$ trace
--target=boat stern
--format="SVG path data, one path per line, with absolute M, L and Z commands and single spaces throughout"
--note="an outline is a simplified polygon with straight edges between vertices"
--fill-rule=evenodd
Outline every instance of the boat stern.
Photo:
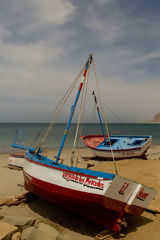
M 132 215 L 137 215 L 137 216 L 142 214 L 148 207 L 150 203 L 155 197 L 157 194 L 158 193 L 154 190 L 148 187 L 144 186 L 140 184 L 138 184 L 137 187 L 128 201 L 125 208 L 125 212 Z
M 129 214 L 134 215 L 141 215 L 148 207 L 150 203 L 155 197 L 157 195 L 156 191 L 150 188 L 137 183 L 131 180 L 124 178 L 120 176 L 115 176 L 109 188 L 106 190 L 104 203 L 106 208 L 112 209 L 112 210 Z

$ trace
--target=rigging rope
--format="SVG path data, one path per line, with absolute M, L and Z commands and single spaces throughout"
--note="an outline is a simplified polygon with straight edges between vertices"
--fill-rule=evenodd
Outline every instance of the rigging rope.
M 76 127 L 76 132 L 73 145 L 72 149 L 71 158 L 71 166 L 73 166 L 73 161 L 76 145 L 77 139 L 80 123 L 81 117 L 84 111 L 84 109 L 85 103 L 84 105 L 86 98 L 88 84 L 89 72 L 90 68 L 90 64 L 89 62 L 88 68 L 85 84 L 83 90 L 82 96 L 82 100 L 80 106 L 80 111 L 78 119 L 77 128 Z
M 118 173 L 116 163 L 114 156 L 113 150 L 112 149 L 112 145 L 109 137 L 110 137 L 109 131 L 107 123 L 107 118 L 104 111 L 102 99 L 100 92 L 100 90 L 97 76 L 94 62 L 93 60 L 93 67 L 96 81 L 98 92 L 98 93 L 100 100 L 102 112 L 105 124 L 105 126 L 108 137 L 111 150 L 111 152 L 114 164 L 115 171 L 118 176 Z
M 122 124 L 123 122 L 116 113 L 112 111 L 110 107 L 103 102 L 104 107 L 110 111 Z M 96 99 L 101 100 L 99 98 Z
M 59 114 L 67 100 L 75 86 L 78 80 L 85 68 L 85 64 L 84 66 L 80 72 L 71 85 L 68 89 L 64 96 L 60 101 L 55 110 L 52 114 L 53 117 L 53 119 L 49 126 L 49 127 L 44 136 L 41 142 L 37 147 L 38 150 L 41 146 L 42 146 L 50 131 L 55 122 L 55 121 L 57 118 Z M 55 113 L 55 116 L 53 116 L 54 115 Z
M 121 149 L 123 149 L 123 147 L 118 140 L 118 144 L 120 145 Z M 104 118 L 102 114 L 102 118 L 104 122 Z M 104 103 L 103 102 L 103 104 L 104 104 Z M 111 130 L 111 127 L 110 128 Z

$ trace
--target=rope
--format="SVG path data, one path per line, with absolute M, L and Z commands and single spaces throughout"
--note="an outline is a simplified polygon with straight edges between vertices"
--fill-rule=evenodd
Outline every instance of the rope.
M 52 114 L 52 117 L 54 113 L 56 115 L 54 116 L 52 121 L 49 126 L 48 131 L 47 129 L 46 133 L 43 138 L 41 142 L 38 146 L 37 148 L 40 149 L 38 148 L 42 146 L 50 131 L 55 122 L 55 121 L 57 118 L 59 114 L 67 100 L 75 86 L 75 84 L 76 84 L 78 80 L 85 68 L 85 66 L 84 66 L 80 73 L 78 75 L 75 79 L 71 85 L 68 89 L 64 96 L 60 101 L 55 110 Z
M 115 160 L 114 155 L 112 148 L 111 142 L 109 136 L 110 136 L 108 127 L 107 123 L 107 119 L 104 111 L 103 104 L 101 96 L 100 91 L 98 80 L 95 67 L 94 60 L 93 62 L 93 67 L 96 81 L 98 92 L 98 93 L 100 100 L 101 106 L 103 117 L 105 121 L 105 125 L 106 131 L 109 139 L 110 149 L 111 147 L 111 152 L 114 164 L 115 171 L 118 176 L 118 173 Z
M 104 107 L 110 111 L 121 123 L 123 123 L 122 119 L 120 119 L 118 115 L 114 112 L 112 111 L 110 107 L 103 102 Z M 96 99 L 101 100 L 99 98 Z
M 80 132 L 80 136 L 83 136 L 81 135 L 82 129 L 82 127 L 83 123 L 82 125 L 83 119 L 84 111 L 82 114 L 80 125 L 79 129 L 80 127 L 80 131 L 78 132 Z M 84 92 L 84 87 L 83 89 L 81 103 L 80 107 L 82 104 Z
M 118 142 L 118 143 L 121 148 L 122 150 L 123 148 L 119 141 Z M 104 122 L 104 118 L 102 114 L 102 118 Z M 103 104 L 104 104 L 104 103 L 103 102 Z M 111 127 L 110 128 L 111 130 Z
M 90 66 L 90 62 L 89 64 L 87 74 L 85 83 L 83 92 L 82 97 L 82 99 L 80 107 L 80 111 L 79 115 L 78 120 L 76 131 L 76 132 L 73 145 L 72 149 L 71 158 L 71 166 L 73 166 L 73 159 L 75 151 L 77 139 L 79 128 L 81 117 L 84 111 L 84 109 L 85 103 L 84 105 L 86 98 L 88 84 L 89 72 Z

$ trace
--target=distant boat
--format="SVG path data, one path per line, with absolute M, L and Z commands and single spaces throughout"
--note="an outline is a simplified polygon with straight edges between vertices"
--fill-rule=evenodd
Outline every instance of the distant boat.
M 51 202 L 55 203 L 78 213 L 100 224 L 109 228 L 114 231 L 120 231 L 127 215 L 141 215 L 155 196 L 156 192 L 152 189 L 118 175 L 115 167 L 116 174 L 111 173 L 96 171 L 80 168 L 73 166 L 73 160 L 75 143 L 76 141 L 77 131 L 76 131 L 72 154 L 71 157 L 71 165 L 65 165 L 60 157 L 77 103 L 82 89 L 82 104 L 86 91 L 90 66 L 93 60 L 91 55 L 90 55 L 82 70 L 83 74 L 81 82 L 78 89 L 76 97 L 72 106 L 70 115 L 58 153 L 55 160 L 50 159 L 42 155 L 42 145 L 48 135 L 50 130 L 54 123 L 58 113 L 59 113 L 75 85 L 77 80 L 73 82 L 73 83 L 65 95 L 58 107 L 53 120 L 40 144 L 36 147 L 27 147 L 16 144 L 12 144 L 12 147 L 14 147 L 26 150 L 23 168 L 25 187 L 25 189 L 34 193 Z M 78 119 L 77 130 L 79 123 Z
M 26 154 L 22 153 L 11 153 L 9 154 L 8 165 L 10 167 L 14 167 L 23 168 L 24 160 L 24 155 Z
M 152 136 L 144 136 L 124 135 L 121 136 L 117 135 L 110 136 L 108 137 L 106 136 L 104 141 L 104 136 L 102 135 L 88 135 L 86 136 L 82 136 L 81 138 L 86 146 L 91 149 L 92 152 L 95 156 L 108 159 L 112 159 L 112 152 L 113 150 L 114 158 L 117 159 L 131 158 L 138 157 L 145 157 L 147 151 L 151 144 L 152 138 Z
M 28 149 L 24 146 L 21 145 L 23 144 L 27 145 L 28 143 L 28 136 L 26 132 L 27 131 L 23 131 L 20 129 L 16 129 L 16 133 L 12 144 L 11 143 L 11 147 L 18 148 L 24 151 L 20 153 L 10 153 L 9 156 L 8 162 L 8 166 L 12 168 L 13 167 L 14 167 L 18 168 L 23 169 L 24 159 L 25 155 L 25 151 L 24 150 Z M 15 143 L 18 141 L 19 143 L 19 145 Z
M 84 143 L 87 147 L 91 149 L 92 152 L 95 156 L 108 159 L 112 159 L 114 154 L 114 159 L 120 159 L 138 157 L 145 157 L 145 155 L 147 151 L 151 144 L 152 138 L 152 136 L 148 136 L 120 135 L 106 136 L 105 133 L 104 129 L 100 112 L 100 109 L 98 105 L 97 98 L 94 92 L 94 90 L 92 94 L 94 97 L 95 105 L 96 107 L 102 133 L 104 135 L 93 135 L 81 136 L 81 138 Z M 107 131 L 107 126 L 106 129 Z

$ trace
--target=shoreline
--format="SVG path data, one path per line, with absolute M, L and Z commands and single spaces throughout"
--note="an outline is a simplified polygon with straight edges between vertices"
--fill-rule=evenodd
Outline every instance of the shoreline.
M 4 151 L 4 147 L 2 151 L 0 148 L 0 154 L 9 154 L 17 151 L 18 152 L 20 151 L 21 152 L 24 150 L 20 150 L 15 148 L 10 147 L 8 148 L 5 150 Z M 55 151 L 53 152 L 57 151 L 58 153 L 58 147 L 54 148 L 46 148 L 48 147 L 44 148 L 46 147 L 42 148 L 43 150 L 43 152 L 50 152 Z M 156 143 L 156 144 L 151 143 L 150 149 L 151 148 L 159 147 L 160 145 L 160 143 Z M 71 152 L 72 148 L 73 147 L 65 147 L 65 145 L 63 149 L 66 151 L 67 150 L 69 151 L 70 150 Z M 85 145 L 81 147 L 77 147 L 76 149 L 88 149 Z

